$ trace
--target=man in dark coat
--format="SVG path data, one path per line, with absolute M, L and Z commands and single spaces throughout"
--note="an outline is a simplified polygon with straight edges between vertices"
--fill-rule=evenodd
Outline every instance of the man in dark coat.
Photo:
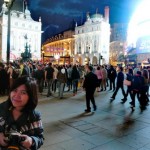
M 109 86 L 110 84 L 110 89 L 108 90 L 112 90 L 112 85 L 113 87 L 113 91 L 115 91 L 115 80 L 117 75 L 116 71 L 112 65 L 111 65 L 109 69 L 108 70 L 108 78 L 110 82 Z
M 45 81 L 47 81 L 48 85 L 47 97 L 48 97 L 52 94 L 51 91 L 52 84 L 53 80 L 53 76 L 54 70 L 52 66 L 52 63 L 49 63 L 48 67 L 46 67 L 45 72 Z
M 95 103 L 94 94 L 98 81 L 97 76 L 92 72 L 93 68 L 92 66 L 87 66 L 87 76 L 86 74 L 85 79 L 83 85 L 84 90 L 85 88 L 86 94 L 86 105 L 87 109 L 85 109 L 85 112 L 91 112 L 90 101 L 92 102 L 94 111 L 96 111 L 97 108 Z
M 40 93 L 42 94 L 43 90 L 44 78 L 44 70 L 42 69 L 42 65 L 40 64 L 38 64 L 37 71 L 36 69 L 34 77 L 36 78 L 38 86 L 39 92 Z
M 121 88 L 123 96 L 125 97 L 125 92 L 123 83 L 124 79 L 124 77 L 123 68 L 121 66 L 118 66 L 118 70 L 117 79 L 116 88 L 111 98 L 111 100 L 114 100 L 116 96 L 119 89 L 120 88 Z

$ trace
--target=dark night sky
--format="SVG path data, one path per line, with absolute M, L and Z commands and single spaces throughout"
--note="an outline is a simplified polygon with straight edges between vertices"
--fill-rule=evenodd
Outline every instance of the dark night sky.
M 92 14 L 96 13 L 96 9 L 98 9 L 98 13 L 104 14 L 104 8 L 106 5 L 110 7 L 110 23 L 122 23 L 120 22 L 128 23 L 136 7 L 141 0 L 26 0 L 28 3 L 29 10 L 31 11 L 31 15 L 34 20 L 38 20 L 39 16 L 41 16 L 42 22 L 42 29 L 44 32 L 42 36 L 42 41 L 44 41 L 49 37 L 53 35 L 61 32 L 68 29 L 72 26 L 73 20 L 75 20 L 78 24 L 79 25 L 85 22 L 86 12 L 90 12 L 90 14 Z M 24 0 L 15 0 L 13 7 L 17 10 L 22 10 L 22 5 L 23 7 L 22 1 Z M 0 0 L 0 6 L 2 5 L 3 1 L 4 0 Z

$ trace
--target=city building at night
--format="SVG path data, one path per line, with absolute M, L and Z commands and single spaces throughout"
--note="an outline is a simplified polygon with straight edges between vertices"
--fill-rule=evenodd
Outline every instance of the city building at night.
M 28 49 L 31 53 L 33 61 L 34 60 L 40 60 L 41 58 L 41 33 L 42 33 L 41 29 L 41 25 L 42 25 L 40 20 L 39 18 L 39 22 L 33 20 L 31 17 L 30 11 L 28 9 L 26 5 L 26 8 L 24 12 L 21 12 L 13 10 L 11 11 L 11 15 L 10 34 L 10 61 L 11 61 L 22 58 L 21 57 L 21 52 L 22 54 L 25 50 L 25 46 L 28 46 Z M 0 18 L 0 61 L 6 61 L 7 41 L 7 36 L 8 18 L 7 11 L 4 10 Z M 5 3 L 3 5 L 3 9 L 6 8 Z
M 75 40 L 75 52 L 74 59 L 75 57 L 75 62 L 83 65 L 87 64 L 91 64 L 95 65 L 100 64 L 108 64 L 109 62 L 109 52 L 110 34 L 110 33 L 109 14 L 109 6 L 105 7 L 105 12 L 104 16 L 98 13 L 95 14 L 90 16 L 88 12 L 86 21 L 83 25 L 75 27 L 75 36 L 74 34 Z
M 124 63 L 126 61 L 125 58 L 126 54 L 127 56 L 126 52 L 127 42 L 127 30 L 128 24 L 124 23 L 116 23 L 112 24 L 111 28 L 110 43 L 110 64 L 114 65 L 116 66 L 117 64 Z
M 72 30 L 67 30 L 69 31 L 65 31 L 60 34 L 54 36 L 50 38 L 44 43 L 43 42 L 42 49 L 43 61 L 46 62 L 53 62 L 53 64 L 62 64 L 60 65 L 69 64 L 73 64 L 74 62 L 74 39 L 73 34 L 74 36 L 74 31 Z

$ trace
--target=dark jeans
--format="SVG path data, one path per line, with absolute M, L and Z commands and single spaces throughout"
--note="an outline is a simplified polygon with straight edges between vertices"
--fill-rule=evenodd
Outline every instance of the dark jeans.
M 131 98 L 131 90 L 130 87 L 127 87 L 127 89 L 125 93 L 125 95 L 123 99 L 124 99 L 125 102 L 127 100 L 128 95 L 130 95 Z M 132 98 L 131 99 L 132 99 Z
M 115 89 L 115 78 L 114 80 L 110 79 L 112 80 L 109 79 L 110 83 L 110 90 L 112 90 L 112 86 L 114 91 Z
M 131 102 L 134 107 L 135 107 L 135 96 L 137 95 L 138 102 L 140 98 L 140 94 L 139 91 L 137 91 L 133 90 L 132 92 L 131 90 L 131 96 L 132 102 Z
M 86 104 L 87 110 L 91 111 L 89 110 L 91 110 L 90 104 L 90 100 L 93 105 L 93 108 L 97 108 L 96 107 L 94 96 L 95 88 L 94 90 L 90 89 L 92 90 L 86 90 Z
M 42 93 L 43 91 L 43 84 L 44 80 L 42 79 L 37 79 L 38 89 L 39 89 L 39 93 Z
M 47 79 L 48 88 L 47 95 L 48 96 L 50 96 L 52 94 L 51 91 L 53 80 L 54 79 Z
M 78 85 L 78 79 L 74 79 L 73 81 L 72 79 L 73 89 L 73 93 L 77 93 Z
M 52 91 L 56 92 L 57 84 L 57 79 L 54 79 L 52 85 Z
M 69 78 L 67 80 L 67 85 L 69 90 L 72 89 L 72 80 L 73 79 Z
M 119 89 L 121 88 L 123 96 L 125 97 L 125 93 L 124 86 L 122 85 L 117 85 L 116 90 L 115 88 L 115 92 L 114 92 L 112 97 L 115 98 Z

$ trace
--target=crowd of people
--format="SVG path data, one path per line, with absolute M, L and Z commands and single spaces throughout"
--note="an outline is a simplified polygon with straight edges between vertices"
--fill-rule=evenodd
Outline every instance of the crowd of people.
M 27 76 L 35 78 L 37 82 L 38 88 L 38 92 L 42 94 L 45 87 L 47 91 L 45 96 L 49 97 L 57 91 L 58 95 L 58 98 L 63 99 L 64 90 L 67 86 L 67 91 L 72 91 L 72 95 L 74 96 L 78 93 L 78 88 L 80 87 L 84 88 L 84 82 L 86 76 L 89 72 L 87 68 L 89 65 L 81 66 L 82 65 L 54 65 L 50 62 L 45 64 L 38 62 L 26 61 L 28 62 L 15 62 L 11 63 L 7 66 L 0 62 L 0 95 L 4 95 L 8 93 L 11 86 L 14 81 L 17 77 Z M 140 101 L 141 97 L 141 89 L 145 89 L 147 97 L 148 102 L 149 81 L 150 67 L 144 67 L 138 66 L 134 67 L 129 65 L 123 68 L 121 65 L 116 67 L 109 65 L 100 65 L 94 66 L 90 65 L 93 68 L 91 72 L 95 74 L 97 78 L 96 87 L 92 93 L 96 91 L 97 92 L 102 92 L 108 90 L 114 92 L 111 98 L 110 97 L 111 103 L 115 98 L 120 88 L 121 88 L 123 96 L 122 103 L 125 103 L 127 100 L 127 96 L 130 95 L 131 99 L 130 103 L 133 110 L 135 106 L 135 95 L 137 95 L 137 99 Z M 127 87 L 127 91 L 125 91 L 124 87 L 124 80 L 129 80 L 133 84 Z M 141 81 L 137 86 L 139 79 L 140 77 Z M 94 106 L 94 110 L 96 110 L 96 106 Z M 137 82 L 133 82 L 134 79 Z M 142 95 L 144 95 L 144 92 L 142 92 Z M 145 108 L 143 105 L 141 108 Z M 91 110 L 88 107 L 87 110 Z M 90 82 L 88 84 L 92 85 Z M 140 89 L 135 89 L 137 87 Z
M 86 103 L 86 107 L 85 112 L 87 113 L 91 112 L 91 102 L 93 106 L 93 111 L 97 111 L 97 106 L 95 101 L 94 92 L 113 91 L 113 93 L 110 99 L 110 103 L 114 101 L 120 88 L 122 91 L 123 98 L 120 100 L 123 105 L 127 100 L 129 94 L 132 101 L 128 102 L 131 104 L 132 111 L 134 110 L 136 97 L 139 102 L 141 110 L 145 110 L 148 104 L 149 100 L 150 67 L 145 67 L 135 66 L 137 67 L 128 66 L 124 68 L 121 66 L 114 67 L 111 65 L 100 65 L 94 66 L 87 64 L 85 66 L 75 65 L 53 65 L 52 63 L 44 64 L 38 62 L 36 63 L 28 61 L 29 62 L 17 62 L 9 63 L 8 66 L 0 62 L 0 95 L 8 94 L 8 99 L 4 102 L 0 104 L 0 146 L 2 150 L 14 148 L 17 149 L 19 148 L 23 150 L 28 149 L 39 149 L 43 144 L 44 140 L 43 133 L 44 130 L 42 125 L 41 116 L 39 112 L 35 110 L 38 103 L 38 97 L 37 93 L 43 93 L 43 88 L 46 87 L 47 92 L 46 96 L 49 97 L 56 92 L 58 93 L 58 98 L 62 99 L 65 87 L 67 87 L 67 91 L 72 91 L 72 96 L 75 96 L 77 94 L 79 86 L 85 90 Z M 125 85 L 128 88 L 124 89 Z

